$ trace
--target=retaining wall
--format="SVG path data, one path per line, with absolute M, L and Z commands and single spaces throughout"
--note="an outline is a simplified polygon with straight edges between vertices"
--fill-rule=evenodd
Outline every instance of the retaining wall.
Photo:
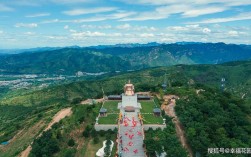
M 165 127 L 166 129 L 166 125 L 162 125 L 148 124 L 144 124 L 143 126 L 145 131 L 146 131 L 150 128 L 152 128 L 154 130 L 158 129 L 159 127 L 162 131 Z
M 104 130 L 105 131 L 110 130 L 108 129 L 114 130 L 116 127 L 118 130 L 118 125 L 101 124 L 100 124 L 95 124 L 95 125 L 94 127 L 96 131 Z M 166 125 L 162 125 L 148 124 L 144 124 L 143 127 L 146 132 L 149 128 L 152 128 L 154 130 L 158 129 L 159 127 L 162 131 L 165 127 L 166 129 Z
M 106 124 L 108 125 L 104 124 L 95 124 L 94 128 L 95 128 L 96 131 L 104 130 L 105 131 L 110 130 L 108 129 L 115 130 L 113 129 L 118 128 L 118 125 L 112 125 Z

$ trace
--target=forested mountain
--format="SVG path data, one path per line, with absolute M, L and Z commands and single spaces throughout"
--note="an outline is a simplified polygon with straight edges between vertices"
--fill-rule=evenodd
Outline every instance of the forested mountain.
M 78 71 L 95 72 L 110 71 L 123 70 L 127 70 L 129 62 L 122 59 L 117 56 L 113 56 L 108 54 L 101 53 L 93 50 L 82 49 L 68 48 L 63 49 L 50 51 L 37 52 L 31 53 L 30 52 L 18 54 L 4 56 L 0 57 L 0 64 L 1 62 L 0 68 L 3 72 L 8 73 L 34 73 L 39 74 L 37 73 L 58 74 L 74 74 Z
M 87 81 L 82 81 L 46 88 L 39 90 L 30 92 L 28 91 L 21 94 L 10 94 L 5 96 L 0 102 L 0 142 L 8 141 L 21 130 L 27 130 L 39 128 L 41 122 L 44 126 L 59 109 L 74 105 L 76 109 L 82 106 L 77 104 L 82 100 L 89 98 L 98 98 L 102 97 L 102 87 L 106 95 L 113 94 L 118 94 L 122 92 L 122 88 L 125 82 L 131 79 L 137 91 L 151 91 L 158 94 L 162 89 L 161 85 L 166 74 L 168 82 L 167 94 L 174 94 L 179 96 L 181 100 L 177 102 L 177 112 L 183 125 L 194 153 L 199 152 L 203 157 L 206 153 L 205 148 L 212 147 L 219 147 L 221 143 L 225 147 L 245 147 L 250 145 L 250 119 L 249 119 L 251 111 L 250 104 L 251 90 L 251 61 L 240 61 L 214 65 L 179 65 L 167 67 L 162 67 L 152 68 L 131 72 L 127 72 L 114 76 Z M 60 146 L 59 153 L 66 154 L 66 150 L 71 149 L 67 144 L 71 137 L 69 133 L 75 129 L 77 130 L 79 124 L 79 116 L 84 116 L 87 120 L 88 116 L 88 104 L 87 108 L 70 118 L 69 122 L 61 124 L 65 129 L 56 144 Z M 35 134 L 30 135 L 20 135 L 3 150 L 0 149 L 0 156 L 14 156 L 18 154 L 32 141 L 34 137 L 40 130 L 36 130 Z M 226 80 L 226 85 L 223 92 L 220 87 L 220 81 L 223 76 Z M 59 126 L 56 125 L 52 135 L 58 135 Z M 177 153 L 177 157 L 179 152 L 173 144 L 170 149 Z M 172 128 L 169 133 L 175 137 L 175 133 Z M 196 94 L 196 90 L 202 90 L 201 94 Z M 74 149 L 74 152 L 80 153 L 79 150 Z M 91 111 L 89 117 L 93 116 Z M 230 120 L 233 114 L 234 119 Z M 98 106 L 94 111 L 98 111 Z M 75 147 L 78 146 L 77 140 Z M 227 145 L 232 140 L 234 141 Z
M 117 46 L 97 47 L 81 48 L 77 47 L 57 49 L 56 50 L 28 52 L 24 53 L 8 55 L 0 55 L 0 71 L 3 73 L 30 73 L 69 74 L 75 74 L 77 71 L 90 72 L 94 73 L 99 72 L 124 71 L 131 70 L 136 70 L 144 68 L 160 66 L 167 66 L 179 64 L 217 64 L 230 61 L 245 60 L 251 58 L 251 48 L 247 45 L 239 45 L 219 43 L 177 43 L 175 44 L 154 44 L 147 46 L 146 45 L 140 46 Z

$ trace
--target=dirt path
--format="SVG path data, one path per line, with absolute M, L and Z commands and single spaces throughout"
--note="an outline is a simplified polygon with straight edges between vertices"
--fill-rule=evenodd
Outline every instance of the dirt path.
M 62 119 L 66 117 L 66 116 L 70 116 L 72 114 L 71 107 L 63 109 L 56 114 L 53 118 L 53 119 L 44 130 L 45 131 L 49 130 L 50 128 L 51 130 L 52 125 L 58 122 Z
M 181 124 L 177 116 L 176 115 L 174 108 L 176 104 L 175 99 L 171 99 L 175 96 L 171 95 L 167 95 L 169 96 L 165 96 L 164 99 L 165 100 L 161 106 L 161 109 L 164 109 L 166 114 L 171 117 L 173 118 L 172 121 L 175 125 L 176 131 L 177 136 L 178 136 L 180 141 L 182 145 L 188 152 L 190 157 L 193 157 L 193 153 L 191 147 L 188 145 L 187 140 L 185 136 L 185 134 Z M 177 95 L 176 98 L 178 98 Z
M 20 157 L 28 157 L 30 153 L 30 152 L 32 149 L 33 148 L 29 145 L 20 155 Z
M 61 110 L 54 116 L 52 120 L 44 130 L 45 131 L 49 130 L 50 128 L 51 130 L 52 125 L 58 122 L 62 119 L 66 117 L 66 116 L 70 116 L 72 114 L 71 107 L 67 108 Z M 31 143 L 32 144 L 28 146 L 24 151 L 20 153 L 19 157 L 28 157 L 30 152 L 32 149 L 31 145 L 33 144 Z M 37 138 L 41 136 L 43 134 L 41 133 Z
M 80 104 L 92 104 L 93 102 L 93 100 L 98 103 L 100 103 L 104 101 L 104 99 L 102 98 L 98 99 L 87 99 L 80 102 Z

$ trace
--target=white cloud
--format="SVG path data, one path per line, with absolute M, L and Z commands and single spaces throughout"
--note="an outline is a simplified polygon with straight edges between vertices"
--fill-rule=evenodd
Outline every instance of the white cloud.
M 34 32 L 26 32 L 23 34 L 28 35 L 36 35 L 36 33 Z
M 140 21 L 151 20 L 155 20 L 164 19 L 168 17 L 169 16 L 165 14 L 161 14 L 153 11 L 154 12 L 147 12 L 137 13 L 139 14 L 133 17 L 128 17 L 120 19 L 119 21 Z
M 59 4 L 67 4 L 82 3 L 92 3 L 97 1 L 95 0 L 50 0 L 53 2 Z
M 78 15 L 89 14 L 95 13 L 108 12 L 116 10 L 118 8 L 112 7 L 101 7 L 99 8 L 95 8 L 81 9 L 77 9 L 65 11 L 63 11 L 64 14 L 72 16 Z
M 113 37 L 119 37 L 124 36 L 120 33 L 111 33 L 110 36 Z
M 69 27 L 70 26 L 66 25 L 65 24 L 64 29 L 69 29 Z
M 50 16 L 50 13 L 40 13 L 36 14 L 30 15 L 25 16 L 28 18 L 32 18 L 41 17 Z
M 152 25 L 151 27 L 149 26 L 145 26 L 131 25 L 127 23 L 124 24 L 116 26 L 116 29 L 130 31 L 148 31 L 150 32 L 158 30 L 154 27 Z
M 81 28 L 86 28 L 90 29 L 97 28 L 97 26 L 95 25 L 89 25 L 83 24 L 85 25 L 81 25 Z
M 14 9 L 3 4 L 0 4 L 0 12 L 7 11 L 13 11 Z
M 91 22 L 104 21 L 110 19 L 106 17 L 89 17 L 91 18 L 87 18 L 72 20 L 62 20 L 59 22 L 65 22 L 74 23 L 78 23 Z
M 207 34 L 212 32 L 211 31 L 209 28 L 204 28 L 202 31 L 202 32 Z
M 79 39 L 89 37 L 102 37 L 106 36 L 106 34 L 101 32 L 97 32 L 96 30 L 96 32 L 86 31 L 84 32 L 76 32 L 71 34 L 71 36 L 75 39 Z
M 155 10 L 143 12 L 139 13 L 136 15 L 132 17 L 127 17 L 120 20 L 121 21 L 137 21 L 152 20 L 156 20 L 168 18 L 170 15 L 175 14 L 181 13 L 185 11 L 183 10 L 189 10 L 190 8 L 191 7 L 181 4 L 177 5 L 163 6 L 155 8 Z
M 185 11 L 182 15 L 185 17 L 195 17 L 203 15 L 216 13 L 221 12 L 222 12 L 228 9 L 227 7 L 211 7 L 205 6 L 205 7 L 198 9 L 195 8 L 190 10 Z
M 236 31 L 230 31 L 229 30 L 228 35 L 234 37 L 236 37 L 240 34 Z
M 126 29 L 127 30 L 131 28 L 131 25 L 126 23 L 127 24 L 119 25 L 115 28 L 120 29 Z
M 110 25 L 101 25 L 96 28 L 103 29 L 111 29 L 113 27 Z
M 168 30 L 173 31 L 185 31 L 190 30 L 186 27 L 178 26 L 174 26 L 170 27 L 167 27 Z
M 120 1 L 131 4 L 135 4 L 148 5 L 163 5 L 175 3 L 178 1 L 175 0 L 120 0 Z
M 221 6 L 225 5 L 226 6 L 237 6 L 250 5 L 251 3 L 251 1 L 249 0 L 219 0 L 190 0 L 184 1 L 170 0 L 118 0 L 116 1 L 121 1 L 125 3 L 133 4 L 146 5 L 151 5 L 155 6 L 166 5 L 178 4 L 182 3 L 188 5 L 204 5 L 215 4 L 219 4 Z
M 119 0 L 131 4 L 148 5 L 153 5 L 154 9 L 151 11 L 140 12 L 136 15 L 131 17 L 127 17 L 120 20 L 121 21 L 135 21 L 154 20 L 165 19 L 169 17 L 171 15 L 177 14 L 181 14 L 184 18 L 188 18 L 200 16 L 204 15 L 213 14 L 235 9 L 235 8 L 232 7 L 247 5 L 251 5 L 251 1 L 249 0 L 242 0 L 244 1 L 236 0 L 220 0 L 222 1 L 216 0 L 190 0 L 179 2 L 181 1 L 173 0 L 136 0 L 138 1 L 132 0 Z
M 82 28 L 95 29 L 110 29 L 113 27 L 110 25 L 87 25 L 85 24 L 80 27 Z
M 142 33 L 144 34 L 140 34 L 140 37 L 146 38 L 150 37 L 154 37 L 154 34 L 150 33 Z
M 147 26 L 134 26 L 133 25 L 132 30 L 137 31 L 147 31 L 152 32 L 153 31 L 157 31 L 157 28 L 156 28 L 152 26 L 151 27 Z
M 129 12 L 121 11 L 117 11 L 117 12 L 110 14 L 103 15 L 99 15 L 91 17 L 78 19 L 65 20 L 61 20 L 57 19 L 51 20 L 42 21 L 41 23 L 45 24 L 48 23 L 59 23 L 57 22 L 64 23 L 78 23 L 91 22 L 95 22 L 109 20 L 114 20 L 119 19 L 135 14 L 135 12 Z
M 0 34 L 1 34 L 5 33 L 1 30 L 0 29 Z
M 77 33 L 77 31 L 72 29 L 70 29 L 69 32 L 73 33 Z
M 220 6 L 208 6 L 202 5 L 204 6 L 198 6 L 190 4 L 189 5 L 181 4 L 174 4 L 170 5 L 162 6 L 155 8 L 155 10 L 138 13 L 138 14 L 132 17 L 127 17 L 120 20 L 121 21 L 137 21 L 152 20 L 156 20 L 168 18 L 171 15 L 178 14 L 182 14 L 182 16 L 187 18 L 190 17 L 196 17 L 198 16 L 210 14 L 222 12 L 228 9 L 228 7 Z
M 30 24 L 22 23 L 18 23 L 14 26 L 18 28 L 21 27 L 33 28 L 38 27 L 38 24 L 34 23 L 28 23 Z
M 191 22 L 194 23 L 221 23 L 235 21 L 246 20 L 250 20 L 251 18 L 251 12 L 245 12 L 247 13 L 242 13 L 235 16 L 222 18 L 216 18 L 208 19 L 196 22 Z
M 41 22 L 42 24 L 55 23 L 60 22 L 60 20 L 58 19 L 55 19 L 51 20 L 46 20 Z
M 26 6 L 30 6 L 35 7 L 40 6 L 45 2 L 42 0 L 35 0 L 37 1 L 31 0 L 13 0 L 6 2 L 11 5 Z
M 213 32 L 212 31 L 211 29 L 207 27 L 203 27 L 199 25 L 187 25 L 183 26 L 170 26 L 165 29 L 170 33 L 172 33 L 182 35 L 200 36 L 204 36 L 206 34 L 208 35 Z
M 187 28 L 190 28 L 195 29 L 201 27 L 197 24 L 192 24 L 194 25 L 186 25 Z
M 55 35 L 48 35 L 50 36 L 45 36 L 45 38 L 53 39 L 55 41 L 60 40 L 64 40 L 69 39 L 65 36 Z
M 137 14 L 135 12 L 125 11 L 117 11 L 117 12 L 106 16 L 110 19 L 119 19 L 123 18 L 133 15 Z

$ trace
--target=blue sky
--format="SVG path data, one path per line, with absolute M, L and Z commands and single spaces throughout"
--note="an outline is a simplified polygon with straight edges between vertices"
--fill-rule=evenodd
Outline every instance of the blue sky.
M 145 43 L 149 42 L 170 43 L 181 41 L 212 42 L 220 42 L 242 44 L 251 44 L 251 0 L 153 0 L 0 0 L 0 48 L 26 48 L 52 46 L 66 46 L 77 45 L 81 46 L 100 45 L 127 43 Z

